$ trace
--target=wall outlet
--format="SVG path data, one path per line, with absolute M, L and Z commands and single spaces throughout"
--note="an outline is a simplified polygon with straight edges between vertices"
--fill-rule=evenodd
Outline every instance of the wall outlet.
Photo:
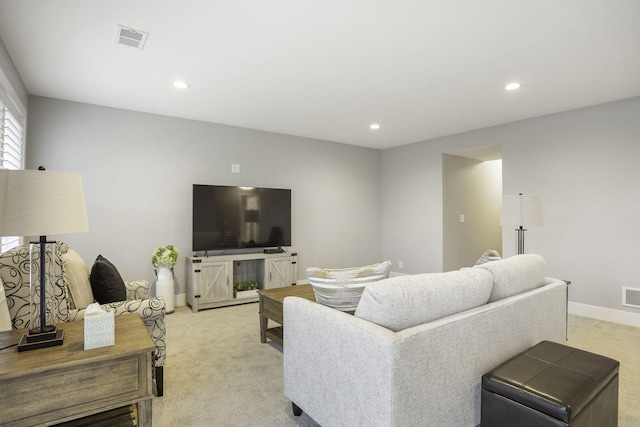
M 403 261 L 399 261 L 398 263 L 398 267 L 401 269 L 403 269 Z
M 464 214 L 460 214 L 459 217 L 459 221 L 460 223 L 464 223 L 465 221 L 465 216 Z
M 240 164 L 232 164 L 231 167 L 231 172 L 234 173 L 240 173 Z

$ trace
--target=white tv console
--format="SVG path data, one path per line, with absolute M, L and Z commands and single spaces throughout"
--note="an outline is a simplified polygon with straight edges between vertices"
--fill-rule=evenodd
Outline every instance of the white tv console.
M 192 308 L 193 312 L 197 312 L 202 309 L 213 308 L 258 301 L 257 290 L 252 291 L 234 292 L 234 287 L 240 283 L 257 283 L 258 290 L 290 286 L 297 281 L 297 252 L 268 254 L 264 253 L 246 253 L 227 255 L 205 256 L 194 256 L 186 258 L 188 272 L 187 295 L 187 302 Z

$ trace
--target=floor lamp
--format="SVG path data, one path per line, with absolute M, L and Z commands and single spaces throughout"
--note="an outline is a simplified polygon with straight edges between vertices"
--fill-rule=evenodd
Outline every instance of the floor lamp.
M 250 225 L 249 241 L 255 244 L 257 237 L 255 232 L 255 228 L 260 221 L 260 214 L 259 210 L 253 209 L 249 209 L 251 210 L 246 210 L 245 215 L 245 221 Z
M 39 241 L 33 243 L 39 245 L 39 258 L 40 264 L 39 288 L 34 288 L 35 279 L 31 278 L 32 296 L 39 295 L 38 317 L 34 316 L 32 327 L 27 334 L 23 336 L 18 345 L 18 351 L 61 345 L 63 341 L 63 332 L 54 325 L 47 325 L 46 316 L 46 293 L 47 289 L 46 276 L 46 250 L 47 240 L 46 235 L 60 235 L 88 231 L 88 226 L 81 175 L 67 172 L 45 171 L 43 167 L 39 170 L 0 170 L 0 236 L 39 236 Z M 35 301 L 32 301 L 32 310 L 35 310 Z M 33 265 L 33 249 L 31 265 Z
M 524 254 L 524 233 L 527 226 L 542 226 L 543 222 L 540 197 L 538 196 L 526 196 L 521 193 L 518 195 L 504 195 L 503 201 L 500 225 L 516 226 L 517 240 L 517 254 Z

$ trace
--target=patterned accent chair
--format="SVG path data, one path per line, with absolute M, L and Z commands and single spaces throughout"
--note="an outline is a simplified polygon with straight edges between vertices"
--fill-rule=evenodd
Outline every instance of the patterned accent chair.
M 54 244 L 48 244 L 45 257 L 47 280 L 53 287 L 53 303 L 51 307 L 51 316 L 46 321 L 54 324 L 82 320 L 87 305 L 94 302 L 89 279 L 90 270 L 79 255 L 61 241 Z M 115 315 L 136 314 L 140 316 L 148 331 L 156 347 L 153 358 L 157 395 L 163 396 L 163 368 L 166 357 L 165 301 L 161 298 L 150 298 L 149 283 L 145 280 L 125 282 L 128 300 L 100 305 L 102 309 L 114 311 Z M 21 246 L 0 254 L 0 278 L 3 286 L 13 329 L 29 328 L 31 324 L 30 291 L 30 252 L 28 246 Z M 34 280 L 39 281 L 39 257 L 34 257 L 33 274 Z M 39 247 L 35 246 L 34 253 L 39 252 Z

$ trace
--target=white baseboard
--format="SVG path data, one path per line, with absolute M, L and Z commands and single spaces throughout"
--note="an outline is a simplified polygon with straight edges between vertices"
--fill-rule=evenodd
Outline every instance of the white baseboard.
M 177 294 L 179 295 L 175 295 L 175 305 L 178 306 L 185 306 L 186 304 L 186 295 L 184 294 Z
M 607 308 L 572 302 L 568 302 L 568 312 L 575 315 L 597 319 L 636 327 L 640 327 L 640 313 L 635 313 Z

